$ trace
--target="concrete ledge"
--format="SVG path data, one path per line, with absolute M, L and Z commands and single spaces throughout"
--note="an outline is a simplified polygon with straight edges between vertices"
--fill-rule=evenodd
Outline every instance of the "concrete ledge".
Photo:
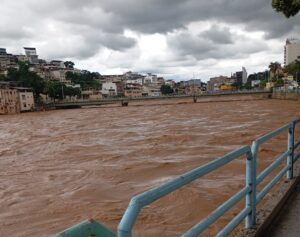
M 257 216 L 257 222 L 255 226 L 251 229 L 242 229 L 235 237 L 261 237 L 268 236 L 267 233 L 271 225 L 277 217 L 284 205 L 288 199 L 292 194 L 300 181 L 300 168 L 295 168 L 294 176 L 297 177 L 290 181 L 286 180 L 279 183 L 280 186 L 275 190 L 267 200 L 263 208 L 258 211 Z
M 300 100 L 300 93 L 284 92 L 273 92 L 272 97 L 274 99 L 290 100 L 296 100 L 294 101 Z

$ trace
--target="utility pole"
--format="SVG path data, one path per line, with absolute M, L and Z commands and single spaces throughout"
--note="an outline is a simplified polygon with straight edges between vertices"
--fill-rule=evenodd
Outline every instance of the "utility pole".
M 64 95 L 63 84 L 62 86 L 62 97 L 64 101 Z

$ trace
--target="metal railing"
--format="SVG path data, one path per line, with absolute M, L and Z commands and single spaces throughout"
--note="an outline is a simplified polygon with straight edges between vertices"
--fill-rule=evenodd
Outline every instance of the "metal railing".
M 245 219 L 245 227 L 250 228 L 256 223 L 256 208 L 263 198 L 273 187 L 285 173 L 288 179 L 293 179 L 293 165 L 300 157 L 300 152 L 296 156 L 294 153 L 295 149 L 300 146 L 300 140 L 295 143 L 294 135 L 296 126 L 300 121 L 299 119 L 259 138 L 253 142 L 252 146 L 245 146 L 205 165 L 195 169 L 170 181 L 163 185 L 143 193 L 132 198 L 126 211 L 118 227 L 118 237 L 131 237 L 133 228 L 136 220 L 142 208 L 178 189 L 207 174 L 217 169 L 242 156 L 246 156 L 246 186 L 219 207 L 209 216 L 181 236 L 184 237 L 196 237 L 198 236 L 244 198 L 246 198 L 246 204 L 244 209 L 230 221 L 228 225 L 215 236 L 226 236 Z M 257 176 L 256 174 L 257 168 L 257 162 L 259 147 L 267 141 L 285 132 L 288 132 L 287 150 L 282 154 L 270 165 Z M 276 168 L 286 159 L 288 164 L 257 194 L 256 187 Z
M 56 237 L 86 237 L 87 233 L 94 236 L 117 237 L 131 237 L 134 225 L 142 208 L 171 193 L 199 178 L 214 171 L 230 162 L 243 156 L 246 158 L 246 184 L 247 185 L 220 206 L 206 218 L 182 235 L 182 237 L 197 237 L 239 202 L 244 198 L 246 199 L 245 206 L 216 236 L 226 236 L 245 219 L 245 227 L 250 228 L 256 223 L 256 207 L 264 197 L 286 173 L 287 179 L 293 179 L 293 168 L 294 164 L 300 157 L 300 152 L 296 153 L 296 149 L 300 147 L 300 138 L 295 140 L 295 133 L 296 127 L 300 122 L 300 118 L 255 140 L 251 146 L 245 146 L 230 153 L 209 163 L 184 174 L 158 187 L 143 193 L 132 198 L 126 211 L 118 227 L 118 233 L 115 234 L 102 225 L 92 222 L 84 222 L 65 231 L 54 236 Z M 260 146 L 271 140 L 273 138 L 287 132 L 288 136 L 287 143 L 287 150 L 280 155 L 277 159 L 266 168 L 257 176 L 257 165 L 258 153 Z M 270 182 L 265 185 L 258 194 L 256 190 L 258 185 L 277 168 L 278 168 L 285 159 L 287 163 L 281 170 Z

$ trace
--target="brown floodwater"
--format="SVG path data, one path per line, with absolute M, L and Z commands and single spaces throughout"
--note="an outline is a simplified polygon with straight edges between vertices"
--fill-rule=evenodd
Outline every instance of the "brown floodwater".
M 49 236 L 86 219 L 93 218 L 109 227 L 115 231 L 131 197 L 167 181 L 185 172 L 204 164 L 241 146 L 250 144 L 256 138 L 263 134 L 281 126 L 299 116 L 300 104 L 295 101 L 271 100 L 259 100 L 201 103 L 187 103 L 178 100 L 158 105 L 147 103 L 143 106 L 92 108 L 76 110 L 66 110 L 24 114 L 0 117 L 0 236 L 22 237 Z M 142 211 L 134 229 L 134 236 L 148 237 L 153 236 L 167 237 L 178 236 L 197 223 L 233 194 L 241 189 L 245 183 L 245 157 L 232 162 L 218 171 L 204 177 L 156 202 Z M 286 149 L 286 137 L 280 136 L 262 148 L 258 160 L 260 171 L 274 159 L 276 155 Z M 211 236 L 243 207 L 244 200 L 227 215 L 205 232 L 205 236 Z

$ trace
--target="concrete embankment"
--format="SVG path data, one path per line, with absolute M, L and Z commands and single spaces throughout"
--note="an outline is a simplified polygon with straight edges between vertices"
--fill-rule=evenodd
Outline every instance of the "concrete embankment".
M 274 99 L 292 100 L 300 100 L 300 93 L 284 92 L 273 92 L 272 97 Z

